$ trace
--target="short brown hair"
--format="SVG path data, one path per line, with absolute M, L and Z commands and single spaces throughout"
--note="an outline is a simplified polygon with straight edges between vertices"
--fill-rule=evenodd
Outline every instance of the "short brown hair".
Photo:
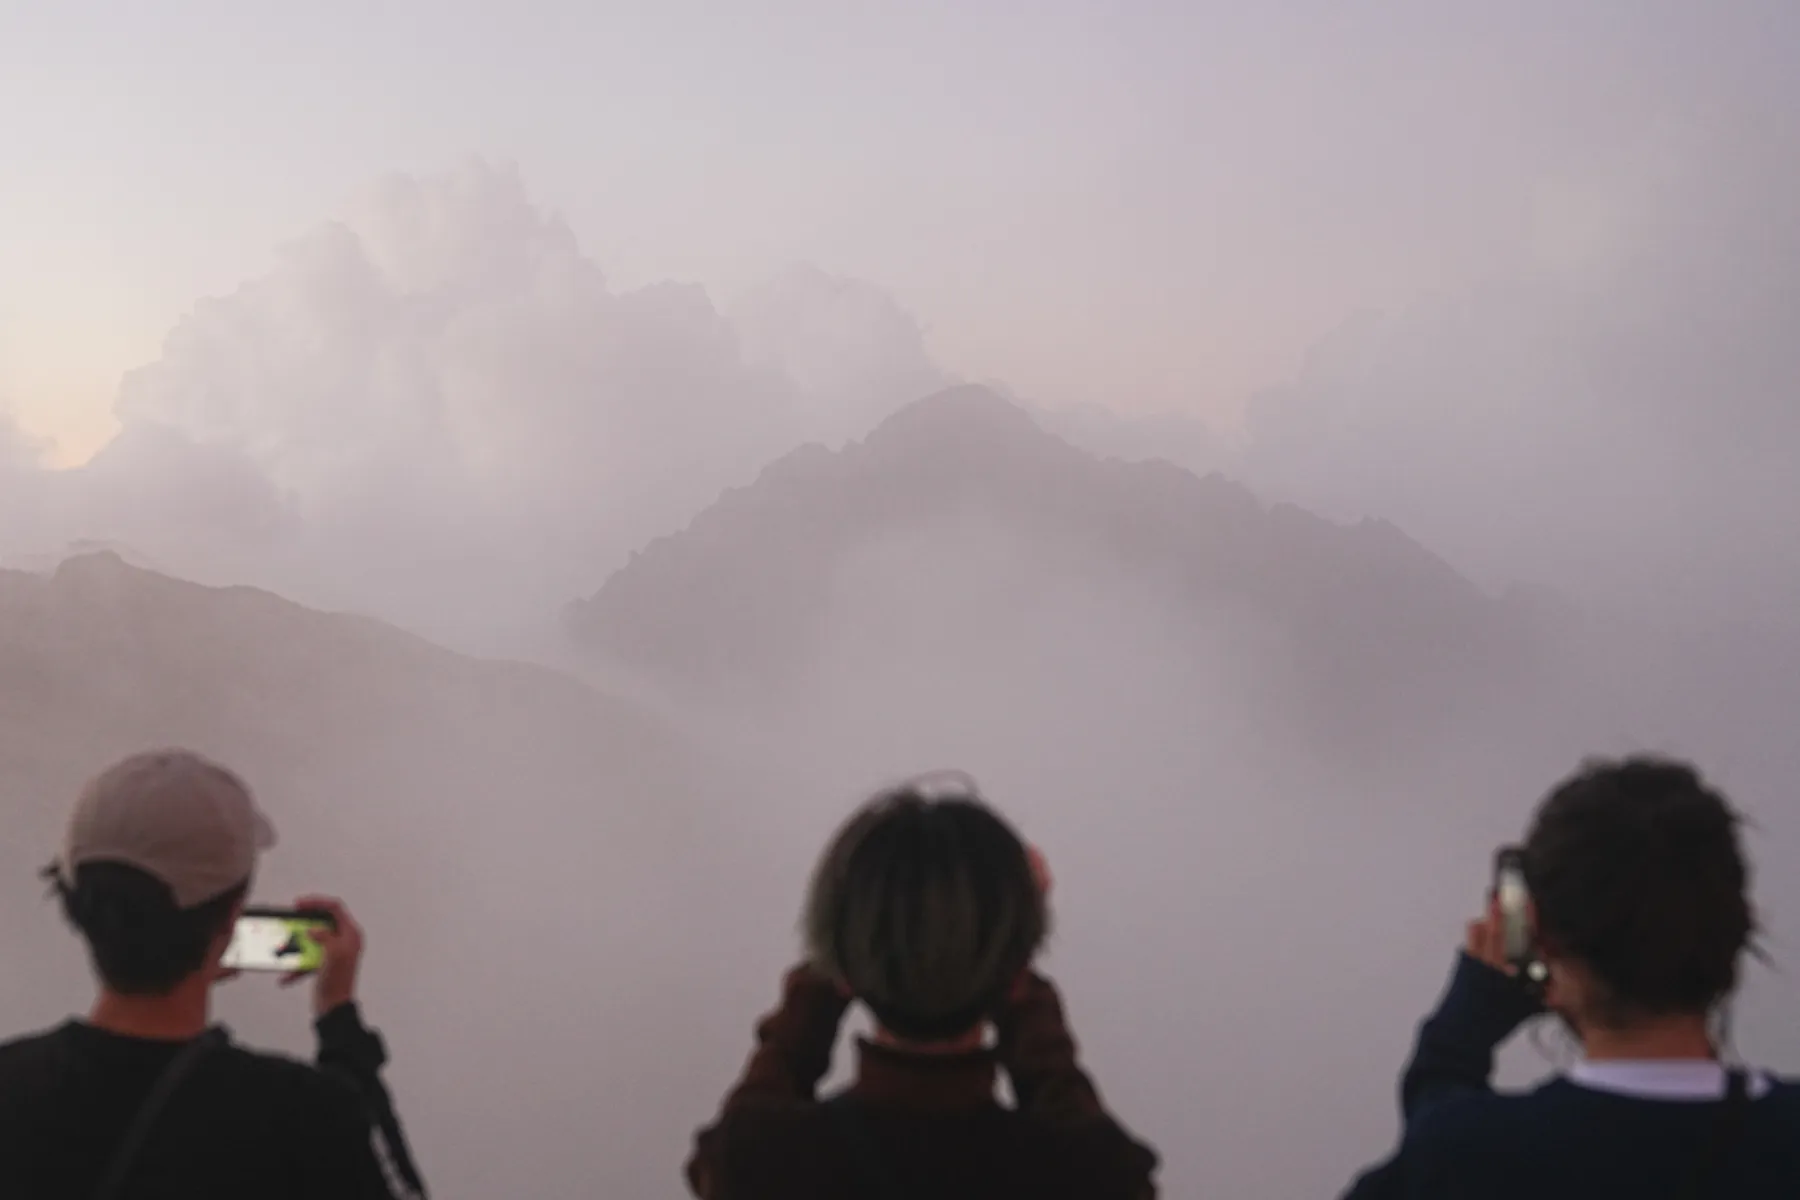
M 1756 920 L 1749 896 L 1749 870 L 1739 838 L 1741 818 L 1724 796 L 1709 786 L 1690 764 L 1648 756 L 1616 761 L 1592 761 L 1552 792 L 1537 811 L 1525 848 L 1527 883 L 1536 904 L 1541 937 L 1557 951 L 1587 964 L 1604 990 L 1595 1016 L 1610 1024 L 1637 1017 L 1706 1012 L 1736 988 L 1740 955 L 1754 947 Z
M 931 1041 L 959 1036 L 991 1016 L 1048 936 L 1049 916 L 1024 844 L 1013 829 L 977 796 L 970 782 L 941 797 L 921 779 L 878 794 L 845 823 L 824 852 L 813 876 L 802 925 L 813 965 L 847 986 L 889 1031 L 908 1040 Z

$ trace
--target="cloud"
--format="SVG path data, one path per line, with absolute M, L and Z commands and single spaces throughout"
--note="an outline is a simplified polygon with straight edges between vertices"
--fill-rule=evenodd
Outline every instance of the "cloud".
M 832 445 L 863 434 L 900 406 L 959 382 L 931 360 L 919 322 L 890 295 L 869 283 L 838 277 L 805 265 L 793 268 L 751 292 L 732 307 L 731 316 L 749 362 L 781 372 L 795 383 L 803 397 L 806 421 L 820 440 Z
M 43 447 L 27 435 L 4 408 L 0 405 L 0 567 L 10 559 L 29 552 L 34 537 L 43 520 L 46 474 L 41 467 Z
M 30 439 L 6 411 L 0 406 L 0 473 L 22 471 L 39 465 L 40 448 Z
M 154 421 L 133 421 L 79 473 L 70 473 L 68 479 L 80 486 L 68 488 L 76 528 L 111 523 L 113 535 L 130 542 L 174 540 L 178 530 L 190 531 L 200 542 L 241 554 L 255 554 L 259 548 L 292 539 L 299 531 L 300 513 L 247 454 L 228 444 L 203 442 Z
M 736 353 L 732 331 L 698 288 L 666 285 L 615 295 L 560 220 L 534 209 L 515 173 L 477 164 L 441 180 L 394 179 L 374 191 L 350 221 L 327 225 L 286 248 L 275 271 L 222 300 L 203 303 L 170 335 L 162 360 L 126 377 L 117 410 L 125 427 L 152 420 L 201 444 L 240 452 L 296 503 L 307 522 L 402 520 L 427 508 L 454 521 L 481 515 L 507 523 L 578 523 L 599 504 L 616 516 L 677 503 L 681 477 L 714 487 L 740 449 L 783 440 L 786 397 L 783 380 L 746 369 Z
M 1661 128 L 1579 176 L 1545 185 L 1533 228 L 1535 267 L 1524 275 L 1421 301 L 1400 314 L 1360 317 L 1319 346 L 1297 378 L 1252 402 L 1243 472 L 1262 489 L 1341 517 L 1380 514 L 1490 582 L 1543 582 L 1603 602 L 1783 621 L 1800 595 L 1800 544 L 1783 530 L 1800 497 L 1790 458 L 1800 434 L 1800 345 L 1788 327 L 1800 300 L 1800 236 L 1787 215 L 1800 203 L 1800 164 L 1781 150 L 1778 130 L 1739 121 L 1728 136 L 1718 127 Z
M 372 610 L 453 640 L 472 630 L 538 619 L 591 588 L 633 548 L 676 527 L 798 442 L 856 434 L 942 379 L 926 355 L 917 324 L 877 288 L 801 268 L 747 298 L 734 325 L 698 286 L 673 282 L 615 292 L 560 218 L 534 205 L 516 171 L 476 161 L 444 176 L 387 178 L 335 220 L 282 247 L 273 269 L 226 296 L 200 301 L 167 337 L 160 359 L 126 376 L 115 407 L 123 432 L 91 465 L 64 477 L 54 537 L 117 537 L 197 578 L 247 578 L 311 602 Z

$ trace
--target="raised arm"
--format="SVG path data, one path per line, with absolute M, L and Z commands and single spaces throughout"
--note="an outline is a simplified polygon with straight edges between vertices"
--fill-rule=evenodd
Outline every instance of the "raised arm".
M 344 1155 L 346 1177 L 353 1189 L 344 1191 L 345 1196 L 368 1196 L 382 1200 L 422 1200 L 427 1194 L 379 1069 L 386 1063 L 386 1049 L 378 1034 L 363 1024 L 356 1004 L 347 1001 L 328 1012 L 315 1023 L 318 1039 L 317 1065 L 324 1072 L 348 1084 L 356 1096 L 362 1124 L 360 1142 L 367 1154 L 352 1150 Z
M 1510 975 L 1466 952 L 1459 955 L 1448 989 L 1438 1007 L 1421 1025 L 1413 1055 L 1401 1080 L 1401 1115 L 1409 1125 L 1439 1103 L 1461 1093 L 1490 1091 L 1497 1048 L 1541 1009 L 1531 995 Z
M 388 1056 L 381 1036 L 363 1023 L 355 997 L 364 939 L 362 930 L 342 902 L 328 896 L 307 896 L 296 902 L 296 908 L 331 912 L 336 927 L 310 934 L 322 949 L 322 963 L 312 980 L 318 1069 L 347 1085 L 356 1102 L 346 1131 L 334 1140 L 342 1144 L 324 1152 L 332 1195 L 374 1200 L 423 1200 L 426 1192 L 381 1073 Z M 288 980 L 296 983 L 307 976 L 295 975 Z
M 1408 1130 L 1435 1108 L 1461 1095 L 1490 1092 L 1496 1051 L 1523 1023 L 1543 1010 L 1531 993 L 1505 969 L 1497 915 L 1491 909 L 1487 919 L 1470 923 L 1465 949 L 1459 953 L 1448 988 L 1436 1009 L 1421 1025 L 1413 1053 L 1401 1076 L 1400 1099 L 1402 1118 Z M 1361 1174 L 1343 1200 L 1379 1200 L 1406 1195 L 1409 1160 L 1404 1133 L 1400 1148 L 1391 1158 Z
M 1020 1112 L 1047 1120 L 1075 1120 L 1107 1116 L 1096 1088 L 1078 1062 L 1078 1048 L 1067 1026 L 1060 998 L 1052 982 L 1033 971 L 1023 978 L 1011 999 L 996 1019 L 999 1061 L 1009 1076 Z
M 849 1001 L 828 978 L 803 964 L 790 970 L 784 980 L 780 1004 L 757 1023 L 756 1044 L 742 1074 L 724 1098 L 719 1118 L 697 1134 L 695 1148 L 685 1174 L 696 1196 L 713 1198 L 723 1151 L 723 1125 L 732 1113 L 748 1107 L 784 1103 L 808 1103 L 815 1100 L 818 1084 L 829 1071 L 831 1055 Z
M 1079 1064 L 1077 1045 L 1067 1026 L 1061 1001 L 1053 984 L 1039 973 L 1027 972 L 996 1020 L 999 1062 L 1010 1079 L 1019 1112 L 1033 1120 L 1062 1126 L 1071 1130 L 1086 1128 L 1097 1138 L 1114 1143 L 1118 1176 L 1130 1182 L 1121 1194 L 1144 1200 L 1156 1196 L 1154 1176 L 1158 1162 L 1155 1152 L 1137 1140 L 1106 1110 L 1095 1084 Z
M 1442 1100 L 1465 1092 L 1490 1090 L 1496 1049 L 1525 1022 L 1542 1011 L 1539 1001 L 1507 969 L 1501 920 L 1497 904 L 1491 900 L 1487 914 L 1469 924 L 1463 951 L 1459 954 L 1449 987 L 1435 1012 L 1422 1023 L 1414 1053 L 1401 1079 L 1401 1113 L 1408 1126 Z

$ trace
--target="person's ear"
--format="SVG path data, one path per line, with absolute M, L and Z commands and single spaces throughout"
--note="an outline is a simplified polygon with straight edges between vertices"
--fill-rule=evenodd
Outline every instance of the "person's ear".
M 1541 1002 L 1544 1008 L 1554 1013 L 1566 1014 L 1571 1010 L 1571 1006 L 1567 976 L 1546 964 L 1547 972 L 1541 995 Z
M 242 916 L 247 905 L 245 897 L 241 896 L 232 903 L 216 938 L 221 942 L 219 953 L 222 955 L 233 937 L 236 925 Z
M 1541 955 L 1549 971 L 1542 997 L 1543 1007 L 1560 1016 L 1579 1037 L 1580 1031 L 1579 1018 L 1587 991 L 1587 976 L 1581 965 L 1551 954 Z
M 221 966 L 222 960 L 229 948 L 235 931 L 235 927 L 246 906 L 245 897 L 239 897 L 230 907 L 220 927 L 215 933 L 208 952 L 207 967 L 208 976 L 214 983 L 235 978 L 238 972 L 225 969 Z

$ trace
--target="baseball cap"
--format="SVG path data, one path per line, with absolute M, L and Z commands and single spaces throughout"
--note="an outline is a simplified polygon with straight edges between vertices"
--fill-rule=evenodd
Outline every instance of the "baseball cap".
M 66 883 L 73 885 L 76 869 L 86 863 L 109 862 L 135 867 L 169 886 L 178 908 L 190 910 L 250 880 L 259 852 L 275 845 L 274 828 L 258 808 L 247 786 L 236 774 L 194 752 L 172 749 L 132 755 L 108 768 L 82 789 L 69 822 L 60 864 Z

